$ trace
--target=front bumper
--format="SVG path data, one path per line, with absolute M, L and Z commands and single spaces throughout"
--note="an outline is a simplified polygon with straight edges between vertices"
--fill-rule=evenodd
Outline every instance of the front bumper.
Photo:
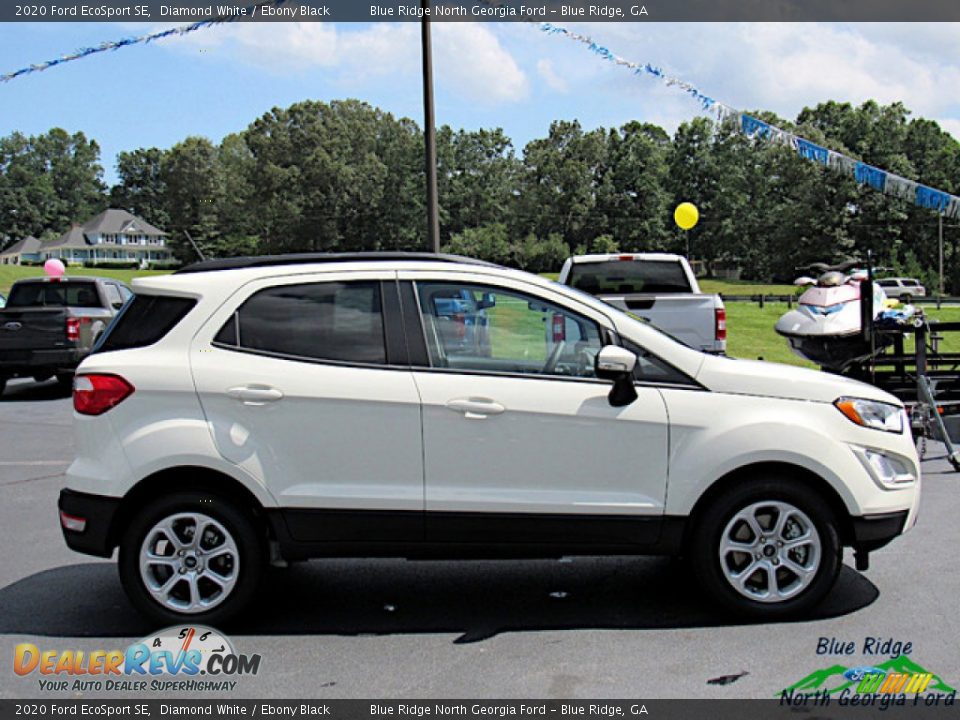
M 905 532 L 909 511 L 902 511 L 857 517 L 852 517 L 851 522 L 853 535 L 852 544 L 856 549 L 870 551 L 883 547 L 895 538 Z
M 63 489 L 59 497 L 60 524 L 66 543 L 72 550 L 86 554 L 108 558 L 112 555 L 115 544 L 112 531 L 113 523 L 120 505 L 120 498 L 89 494 Z M 83 520 L 83 530 L 71 529 L 67 525 L 76 526 Z

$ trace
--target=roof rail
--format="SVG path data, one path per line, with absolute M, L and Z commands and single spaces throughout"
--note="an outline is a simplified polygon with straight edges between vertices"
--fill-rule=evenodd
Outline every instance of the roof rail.
M 239 257 L 205 260 L 185 266 L 177 270 L 175 274 L 228 270 L 249 268 L 303 264 L 344 262 L 388 262 L 431 261 L 496 267 L 496 265 L 482 260 L 452 254 L 424 252 L 383 251 L 379 252 L 331 253 L 295 253 L 274 255 Z

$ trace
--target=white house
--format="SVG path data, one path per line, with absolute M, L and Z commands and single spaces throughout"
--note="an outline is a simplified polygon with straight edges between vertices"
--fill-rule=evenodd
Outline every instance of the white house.
M 175 258 L 166 245 L 167 233 L 124 210 L 108 209 L 81 225 L 74 225 L 65 233 L 55 240 L 44 243 L 39 248 L 41 259 L 58 258 L 65 262 L 129 264 L 135 262 L 142 266 L 149 264 L 172 264 Z

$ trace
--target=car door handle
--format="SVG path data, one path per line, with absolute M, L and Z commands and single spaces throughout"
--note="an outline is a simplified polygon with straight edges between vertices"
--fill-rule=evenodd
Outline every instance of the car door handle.
M 284 397 L 283 393 L 278 389 L 266 386 L 240 386 L 229 388 L 225 393 L 231 397 L 240 400 L 245 404 L 250 405 L 261 405 L 271 402 L 278 401 Z
M 490 415 L 497 415 L 505 412 L 505 407 L 495 401 L 483 398 L 466 398 L 464 399 L 456 399 L 448 401 L 446 405 L 449 409 L 463 413 L 466 418 L 471 419 L 483 419 Z

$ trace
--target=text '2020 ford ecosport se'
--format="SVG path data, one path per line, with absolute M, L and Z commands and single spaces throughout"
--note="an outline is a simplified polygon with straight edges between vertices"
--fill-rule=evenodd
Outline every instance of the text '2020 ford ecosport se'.
M 249 602 L 267 564 L 316 557 L 550 557 L 613 554 L 684 554 L 711 595 L 725 608 L 771 618 L 806 610 L 825 597 L 840 572 L 842 546 L 854 546 L 862 558 L 913 526 L 921 483 L 918 460 L 901 403 L 874 387 L 818 372 L 703 354 L 579 291 L 518 271 L 448 256 L 385 254 L 242 259 L 204 262 L 176 274 L 135 281 L 135 297 L 78 372 L 74 391 L 76 456 L 60 498 L 60 521 L 69 547 L 106 558 L 118 547 L 121 582 L 136 607 L 158 621 L 222 622 Z

